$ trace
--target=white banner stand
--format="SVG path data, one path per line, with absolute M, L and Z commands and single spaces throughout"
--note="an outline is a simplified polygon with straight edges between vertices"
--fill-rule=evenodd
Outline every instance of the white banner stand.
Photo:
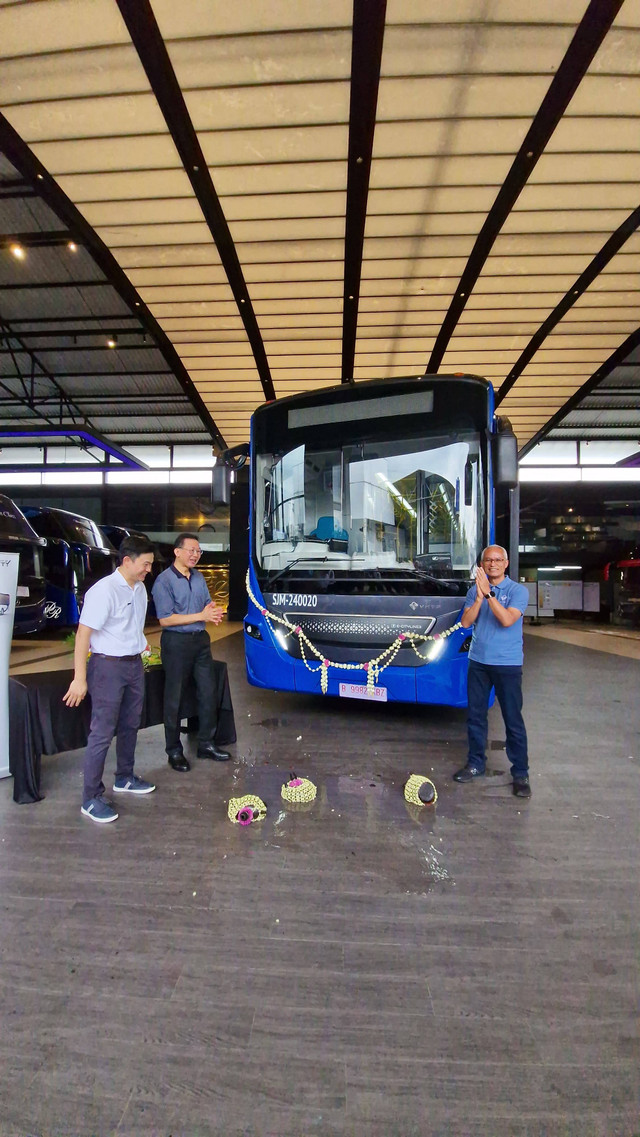
M 0 553 L 0 778 L 8 777 L 10 773 L 9 764 L 9 707 L 8 692 L 9 664 L 13 630 L 19 561 L 19 553 Z

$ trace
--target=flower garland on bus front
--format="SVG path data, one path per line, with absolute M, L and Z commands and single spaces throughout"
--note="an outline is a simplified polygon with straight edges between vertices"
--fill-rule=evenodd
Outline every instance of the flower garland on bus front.
M 393 642 L 376 657 L 364 663 L 343 663 L 329 660 L 314 645 L 299 625 L 294 625 L 284 616 L 270 611 L 259 602 L 252 593 L 248 572 L 247 571 L 246 586 L 249 599 L 265 618 L 272 631 L 271 621 L 275 621 L 287 629 L 288 634 L 296 635 L 299 641 L 301 656 L 307 670 L 313 673 L 320 671 L 321 692 L 326 695 L 328 688 L 328 671 L 330 667 L 343 670 L 364 670 L 367 675 L 367 694 L 373 697 L 376 684 L 382 671 L 394 661 L 403 644 L 408 641 L 419 659 L 426 662 L 428 658 L 418 650 L 416 644 L 443 640 L 462 627 L 460 621 L 443 632 L 427 635 L 410 632 L 400 632 Z M 320 666 L 311 666 L 305 654 L 305 646 L 320 662 Z

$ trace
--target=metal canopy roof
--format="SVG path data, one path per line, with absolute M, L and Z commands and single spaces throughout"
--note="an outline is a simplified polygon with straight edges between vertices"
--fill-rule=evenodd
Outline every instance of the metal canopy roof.
M 490 378 L 525 450 L 540 438 L 640 438 L 640 340 L 638 254 L 640 247 L 640 0 L 540 0 L 533 6 L 514 0 L 261 0 L 230 6 L 202 0 L 63 0 L 0 2 L 0 234 L 0 300 L 3 421 L 19 429 L 35 419 L 25 394 L 34 382 L 51 418 L 86 422 L 121 445 L 143 441 L 214 441 L 217 447 L 246 440 L 250 413 L 261 401 L 336 382 L 433 371 L 481 373 Z M 11 239 L 23 242 L 29 255 L 17 262 L 5 248 Z M 117 348 L 106 348 L 105 335 L 117 335 Z

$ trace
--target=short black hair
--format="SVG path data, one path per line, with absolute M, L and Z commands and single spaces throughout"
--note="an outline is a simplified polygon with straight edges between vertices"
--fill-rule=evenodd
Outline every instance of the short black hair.
M 128 536 L 121 543 L 118 550 L 119 562 L 121 566 L 126 556 L 135 561 L 139 556 L 155 552 L 154 546 L 148 538 L 144 537 Z
M 194 540 L 199 543 L 199 539 L 198 535 L 190 532 L 181 532 L 175 539 L 173 547 L 174 549 L 183 547 L 186 540 Z

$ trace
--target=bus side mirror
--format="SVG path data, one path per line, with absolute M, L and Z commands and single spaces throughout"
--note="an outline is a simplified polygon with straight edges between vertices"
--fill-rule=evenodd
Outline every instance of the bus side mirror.
M 473 464 L 471 460 L 467 459 L 464 472 L 464 502 L 465 506 L 471 506 L 473 501 Z
M 217 506 L 229 505 L 231 498 L 231 470 L 229 466 L 217 464 L 213 467 L 212 474 L 212 480 L 211 499 L 213 504 Z
M 494 485 L 502 487 L 512 489 L 518 485 L 518 453 L 516 436 L 510 428 L 495 434 L 493 440 L 493 457 Z
M 44 556 L 44 562 L 48 568 L 57 568 L 66 567 L 69 561 L 69 546 L 68 542 L 61 538 L 51 538 L 50 536 L 47 540 L 47 547 L 43 550 Z

